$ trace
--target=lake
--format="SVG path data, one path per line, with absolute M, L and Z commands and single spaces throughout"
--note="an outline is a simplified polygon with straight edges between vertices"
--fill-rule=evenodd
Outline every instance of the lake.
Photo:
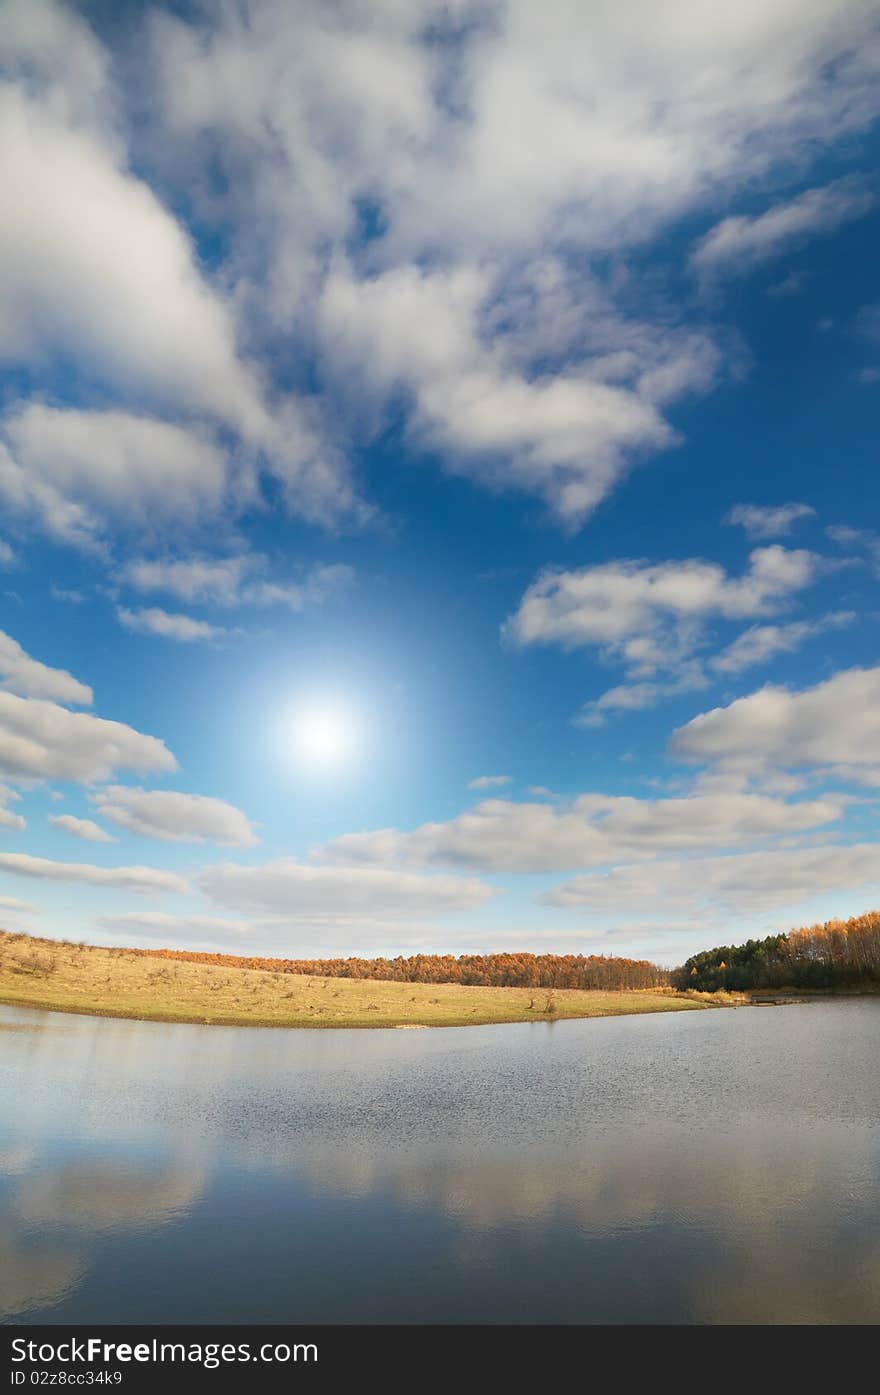
M 870 1323 L 880 1321 L 880 998 L 814 1002 L 804 1005 L 440 1030 L 294 1030 L 173 1026 L 0 1008 L 0 1311 L 5 1322 Z

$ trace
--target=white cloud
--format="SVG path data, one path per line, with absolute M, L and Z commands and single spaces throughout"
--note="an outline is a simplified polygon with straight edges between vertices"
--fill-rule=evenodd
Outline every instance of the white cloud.
M 725 768 L 753 774 L 769 769 L 822 769 L 856 781 L 880 782 L 880 668 L 844 670 L 814 687 L 799 691 L 771 685 L 728 705 L 701 714 L 675 732 L 669 744 L 671 753 L 687 761 L 722 764 Z
M 167 947 L 180 946 L 188 949 L 200 946 L 211 949 L 219 945 L 240 952 L 257 952 L 248 949 L 248 939 L 253 937 L 248 922 L 204 915 L 172 915 L 167 913 L 137 911 L 97 917 L 94 923 L 99 930 L 116 938 L 123 938 L 127 944 L 144 943 L 148 948 L 157 944 Z
M 853 846 L 821 846 L 752 852 L 732 856 L 616 867 L 607 872 L 577 878 L 540 897 L 545 905 L 606 914 L 622 914 L 647 909 L 659 915 L 685 914 L 698 911 L 732 914 L 762 914 L 788 907 L 795 908 L 816 897 L 834 892 L 848 895 L 880 887 L 880 844 L 860 844 Z
M 755 844 L 767 838 L 797 834 L 834 822 L 841 816 L 841 805 L 832 798 L 791 803 L 761 795 L 725 790 L 718 793 L 656 800 L 586 794 L 564 807 L 489 799 L 446 823 L 427 823 L 409 834 L 393 829 L 343 835 L 313 852 L 316 859 L 346 867 L 393 864 L 425 868 L 448 866 L 493 872 L 528 873 L 602 866 L 621 860 L 650 858 L 681 849 L 721 848 Z
M 243 578 L 259 564 L 255 554 L 240 554 L 220 559 L 196 558 L 185 560 L 137 560 L 129 563 L 119 572 L 117 580 L 141 593 L 160 592 L 173 595 L 189 603 L 207 602 L 231 606 L 238 603 Z
M 27 827 L 25 817 L 17 814 L 5 807 L 8 803 L 20 800 L 18 792 L 4 785 L 0 785 L 0 826 L 20 831 Z
M 14 778 L 68 780 L 90 782 L 108 779 L 119 769 L 132 769 L 141 773 L 172 771 L 177 768 L 176 759 L 161 740 L 141 733 L 126 724 L 68 710 L 48 701 L 22 698 L 0 691 L 0 773 Z
M 168 892 L 184 894 L 188 891 L 187 883 L 176 874 L 163 870 L 140 866 L 104 868 L 89 864 L 66 863 L 22 854 L 2 853 L 0 857 L 0 872 L 42 880 L 87 884 L 104 887 L 111 887 L 146 895 Z
M 320 604 L 350 585 L 354 577 L 354 569 L 344 564 L 315 566 L 301 582 L 285 582 L 259 581 L 245 587 L 241 594 L 241 604 L 257 606 L 285 606 L 296 613 Z
M 607 690 L 598 698 L 585 703 L 574 719 L 575 726 L 602 727 L 608 715 L 650 709 L 666 699 L 707 689 L 720 675 L 737 674 L 768 661 L 778 654 L 793 652 L 810 639 L 828 631 L 852 623 L 856 617 L 854 613 L 841 611 L 818 617 L 814 620 L 751 626 L 718 652 L 708 657 L 694 655 L 692 651 L 707 643 L 703 629 L 691 624 L 666 633 L 665 642 L 648 637 L 628 642 L 616 651 L 610 647 L 603 651 L 603 657 L 626 658 L 634 678 Z M 667 677 L 653 676 L 665 669 L 670 671 Z M 645 678 L 634 675 L 647 674 Z
M 526 489 L 569 524 L 578 524 L 639 459 L 678 440 L 667 410 L 717 379 L 722 355 L 700 323 L 682 324 L 626 256 L 681 218 L 715 207 L 744 187 L 766 189 L 842 136 L 867 130 L 877 115 L 877 43 L 872 8 L 856 0 L 774 0 L 724 13 L 697 0 L 635 0 L 625 11 L 556 0 L 539 11 L 527 0 L 485 5 L 431 0 L 349 7 L 265 0 L 193 8 L 185 21 L 153 6 L 137 30 L 138 65 L 115 61 L 77 10 L 43 0 L 6 0 L 2 36 L 0 178 L 9 210 L 0 233 L 0 356 L 49 382 L 74 363 L 88 401 L 228 447 L 221 490 L 202 511 L 180 511 L 179 524 L 236 516 L 264 471 L 273 476 L 287 507 L 321 523 L 369 516 L 352 483 L 349 459 L 392 406 L 405 408 L 410 440 L 490 489 Z M 51 452 L 29 471 L 12 451 L 0 470 L 4 498 L 38 524 L 81 544 L 127 521 L 125 508 L 104 516 L 104 486 L 83 463 L 74 490 L 53 481 Z M 222 256 L 210 271 L 199 264 L 194 240 L 171 210 L 179 207 Z M 779 209 L 750 221 L 750 243 L 779 237 Z M 295 399 L 287 387 L 301 370 L 310 394 Z M 153 521 L 150 509 L 134 507 L 128 522 Z
M 598 647 L 629 665 L 635 676 L 646 676 L 679 660 L 694 646 L 695 626 L 712 617 L 737 620 L 775 613 L 793 594 L 812 583 L 820 561 L 813 553 L 774 545 L 752 551 L 748 571 L 740 577 L 730 577 L 720 565 L 696 559 L 677 562 L 618 561 L 568 572 L 547 570 L 527 589 L 518 609 L 505 625 L 505 634 L 519 645 L 557 644 L 565 648 Z
M 187 560 L 140 560 L 129 563 L 118 574 L 118 580 L 140 592 L 163 592 L 192 603 L 210 603 L 228 607 L 246 605 L 260 606 L 283 605 L 296 612 L 321 603 L 353 581 L 353 568 L 343 564 L 313 566 L 301 582 L 277 582 L 253 577 L 267 570 L 268 560 L 259 554 L 242 554 L 220 559 L 194 558 Z
M 90 705 L 93 700 L 92 690 L 64 670 L 52 668 L 29 656 L 17 641 L 4 632 L 0 631 L 0 687 L 26 697 L 48 698 L 62 702 L 81 705 Z
M 37 361 L 48 352 L 68 353 L 118 387 L 136 386 L 161 400 L 216 415 L 233 425 L 258 423 L 264 413 L 254 378 L 236 357 L 234 321 L 226 304 L 199 274 L 188 237 L 146 183 L 130 174 L 112 109 L 118 97 L 110 85 L 106 56 L 86 24 L 67 9 L 35 0 L 27 20 L 17 4 L 19 24 L 4 32 L 3 55 L 12 79 L 0 86 L 0 113 L 5 134 L 0 165 L 8 206 L 0 236 L 0 355 L 12 361 Z M 77 70 L 71 64 L 71 54 L 80 55 Z
M 71 835 L 91 842 L 112 843 L 117 841 L 114 837 L 92 820 L 81 818 L 68 814 L 54 816 L 50 815 L 48 821 L 52 826 L 60 829 Z
M 875 203 L 874 196 L 858 178 L 844 178 L 822 187 L 808 189 L 790 200 L 776 204 L 756 217 L 738 216 L 728 217 L 711 229 L 699 243 L 691 260 L 697 272 L 728 275 L 742 275 L 755 266 L 801 245 L 812 236 L 833 233 L 844 223 L 865 214 Z
M 574 719 L 575 726 L 596 727 L 603 725 L 608 714 L 639 711 L 651 708 L 666 699 L 690 692 L 702 690 L 709 686 L 710 680 L 704 664 L 699 659 L 689 659 L 680 654 L 676 660 L 670 651 L 670 660 L 676 663 L 675 676 L 667 680 L 642 680 L 623 683 L 606 690 L 599 698 L 586 703 Z
M 294 921 L 312 916 L 406 917 L 413 915 L 445 913 L 474 908 L 488 901 L 493 889 L 481 881 L 450 876 L 419 876 L 412 873 L 366 867 L 305 866 L 289 858 L 255 867 L 220 865 L 203 871 L 199 884 L 212 902 L 231 909 L 261 915 L 282 916 Z
M 856 528 L 846 525 L 832 525 L 826 529 L 826 534 L 829 538 L 840 546 L 845 548 L 851 558 L 857 551 L 865 551 L 876 567 L 880 571 L 880 534 L 872 530 Z
M 169 613 L 157 606 L 135 611 L 119 606 L 117 615 L 122 625 L 133 632 L 149 634 L 172 639 L 184 643 L 222 638 L 232 633 L 226 629 L 182 614 Z
M 792 622 L 787 624 L 753 626 L 742 633 L 729 645 L 709 661 L 712 668 L 720 673 L 738 673 L 769 660 L 777 654 L 793 652 L 809 639 L 827 631 L 852 623 L 856 618 L 854 612 L 836 612 L 810 621 Z
M 494 776 L 483 776 L 475 778 L 469 782 L 468 788 L 475 790 L 483 790 L 502 787 L 511 783 L 511 777 L 507 775 L 496 775 Z
M 204 915 L 179 915 L 135 912 L 97 917 L 92 923 L 102 937 L 112 937 L 113 942 L 148 948 L 157 945 L 237 954 L 309 959 L 343 957 L 353 954 L 374 957 L 379 946 L 384 954 L 436 953 L 438 944 L 446 945 L 452 952 L 486 952 L 492 948 L 509 949 L 513 941 L 525 946 L 534 944 L 534 932 L 475 930 L 450 919 L 428 920 L 414 915 L 381 917 L 361 911 L 329 912 L 322 909 L 241 919 Z M 561 937 L 578 953 L 588 936 L 577 929 Z
M 82 358 L 117 388 L 143 388 L 161 402 L 206 411 L 233 425 L 253 428 L 264 418 L 254 379 L 237 361 L 230 312 L 197 274 L 187 236 L 146 185 L 123 170 L 111 143 L 101 135 L 59 121 L 47 106 L 8 86 L 0 92 L 0 116 L 5 134 L 0 160 L 0 174 L 7 197 L 7 213 L 0 236 L 0 356 L 11 362 L 32 362 L 53 351 Z M 86 216 L 99 208 L 100 218 Z
M 10 911 L 21 914 L 39 914 L 39 908 L 32 903 L 14 897 L 0 896 L 0 910 L 5 911 Z
M 277 395 L 268 407 L 264 375 L 239 352 L 236 306 L 227 278 L 210 281 L 198 267 L 190 236 L 148 184 L 133 174 L 122 133 L 134 125 L 126 120 L 126 93 L 114 83 L 110 60 L 83 19 L 49 0 L 15 2 L 15 23 L 5 24 L 0 55 L 8 81 L 0 83 L 0 121 L 4 129 L 0 174 L 8 208 L 0 233 L 0 360 L 37 367 L 73 361 L 86 382 L 148 404 L 150 411 L 208 420 L 232 431 L 247 453 L 265 452 L 265 465 L 279 479 L 288 506 L 312 518 L 330 520 L 358 510 L 344 455 L 316 430 L 308 403 Z M 66 500 L 60 490 L 51 507 L 35 508 L 37 521 L 58 527 L 69 504 L 68 538 L 82 543 L 76 499 Z M 240 460 L 246 475 L 253 474 L 253 461 Z
M 751 538 L 762 539 L 789 534 L 794 523 L 798 521 L 815 515 L 815 509 L 803 502 L 793 502 L 779 506 L 765 506 L 738 504 L 729 511 L 724 520 L 726 524 L 743 526 Z
M 60 540 L 88 548 L 96 546 L 108 527 L 140 533 L 165 535 L 171 529 L 189 529 L 220 514 L 234 485 L 228 457 L 205 429 L 178 426 L 159 419 L 117 410 L 95 411 L 51 408 L 38 403 L 19 404 L 8 412 L 2 424 L 9 451 L 0 458 L 0 495 L 13 511 L 36 520 L 44 530 Z
M 671 325 L 662 310 L 653 324 L 636 320 L 595 284 L 590 261 L 643 244 L 670 222 L 749 183 L 756 185 L 843 133 L 868 127 L 879 105 L 872 73 L 873 25 L 858 1 L 752 4 L 723 17 L 696 1 L 630 4 L 625 13 L 558 0 L 539 14 L 527 0 L 452 8 L 428 0 L 343 11 L 262 1 L 200 14 L 192 25 L 163 14 L 153 17 L 149 93 L 156 123 L 146 145 L 166 180 L 186 187 L 203 217 L 232 228 L 241 303 L 268 343 L 290 333 L 316 344 L 345 428 L 378 425 L 389 398 L 405 389 L 413 439 L 445 455 L 444 465 L 493 488 L 523 488 L 543 498 L 569 523 L 581 521 L 639 455 L 677 439 L 659 407 L 711 384 L 719 357 L 704 333 Z M 226 181 L 198 179 L 208 149 Z
M 538 374 L 515 362 L 517 347 L 497 335 L 495 348 L 487 348 L 481 335 L 480 312 L 494 291 L 485 274 L 471 267 L 429 272 L 405 266 L 364 282 L 339 268 L 327 280 L 319 312 L 322 343 L 337 372 L 375 396 L 404 386 L 412 396 L 412 431 L 417 443 L 444 451 L 447 468 L 496 489 L 515 488 L 541 495 L 564 521 L 579 524 L 627 470 L 633 452 L 670 446 L 677 438 L 657 407 L 667 398 L 709 386 L 718 356 L 708 341 L 689 342 L 672 333 L 663 340 L 643 327 L 616 328 L 610 348 L 628 340 L 626 354 L 594 356 L 591 366 Z
M 231 804 L 211 797 L 114 785 L 106 788 L 92 796 L 98 814 L 117 825 L 141 836 L 174 842 L 210 842 L 225 846 L 253 846 L 258 840 L 245 814 Z
M 8 568 L 16 564 L 17 558 L 14 550 L 6 540 L 0 540 L 0 566 Z
M 328 21 L 322 4 L 301 4 L 294 17 L 281 1 L 265 0 L 213 15 L 201 30 L 162 16 L 154 24 L 155 105 L 180 147 L 214 131 L 226 141 L 218 154 L 233 168 L 249 150 L 253 164 L 244 195 L 265 223 L 276 294 L 294 295 L 311 266 L 309 254 L 321 238 L 338 237 L 350 226 L 350 200 L 371 189 L 392 223 L 395 248 L 483 243 L 522 250 L 564 230 L 582 246 L 638 238 L 721 183 L 766 171 L 768 163 L 867 121 L 876 107 L 870 64 L 875 38 L 871 15 L 860 4 L 780 1 L 722 16 L 695 1 L 633 4 L 625 14 L 558 0 L 539 16 L 525 0 L 498 7 L 382 4 Z M 283 267 L 276 266 L 284 233 L 299 233 Z M 430 49 L 421 40 L 429 29 L 436 40 Z

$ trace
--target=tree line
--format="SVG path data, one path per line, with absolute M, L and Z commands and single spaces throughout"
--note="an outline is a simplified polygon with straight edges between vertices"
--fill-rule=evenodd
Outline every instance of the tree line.
M 673 987 L 713 992 L 720 990 L 738 991 L 763 988 L 852 989 L 880 986 L 880 912 L 875 911 L 845 920 L 832 920 L 801 929 L 769 936 L 762 940 L 750 940 L 738 946 L 720 946 L 691 956 L 680 969 L 672 971 Z
M 128 952 L 188 962 L 328 978 L 336 977 L 418 983 L 451 983 L 471 986 L 552 989 L 634 990 L 669 987 L 707 992 L 770 988 L 853 989 L 880 986 L 880 912 L 871 912 L 846 920 L 834 920 L 733 945 L 718 946 L 693 955 L 679 968 L 670 971 L 648 961 L 613 956 L 512 953 L 461 956 L 422 954 L 384 958 L 288 959 L 166 949 L 142 949 Z
M 408 957 L 382 958 L 299 959 L 248 957 L 206 952 L 161 949 L 137 951 L 144 954 L 189 962 L 329 978 L 337 977 L 419 983 L 452 983 L 464 985 L 561 989 L 643 989 L 669 986 L 671 972 L 647 961 L 607 956 L 560 955 L 521 953 L 502 953 L 487 955 L 416 955 Z

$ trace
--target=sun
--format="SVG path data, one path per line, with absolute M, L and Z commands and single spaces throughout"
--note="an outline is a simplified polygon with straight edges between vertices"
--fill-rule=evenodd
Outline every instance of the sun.
M 337 704 L 319 703 L 299 711 L 295 716 L 293 723 L 294 744 L 298 755 L 307 764 L 317 767 L 338 765 L 353 754 L 355 739 L 355 723 L 350 712 Z

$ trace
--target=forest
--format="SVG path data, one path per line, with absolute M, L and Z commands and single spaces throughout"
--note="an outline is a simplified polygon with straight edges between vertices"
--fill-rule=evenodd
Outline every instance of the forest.
M 647 961 L 609 956 L 598 956 L 503 953 L 488 955 L 420 955 L 390 958 L 351 958 L 320 960 L 245 957 L 213 953 L 162 949 L 138 951 L 144 954 L 183 961 L 329 978 L 369 979 L 413 983 L 443 983 L 487 987 L 564 988 L 606 990 L 669 987 L 671 972 Z
M 880 912 L 875 911 L 846 920 L 833 920 L 789 932 L 772 935 L 762 940 L 750 940 L 738 946 L 721 946 L 692 955 L 682 967 L 673 971 L 671 981 L 675 988 L 713 992 L 721 990 L 740 991 L 766 988 L 837 989 L 864 989 L 880 986 Z
M 719 946 L 693 955 L 679 968 L 670 971 L 650 962 L 622 957 L 517 953 L 454 956 L 419 954 L 408 957 L 382 958 L 297 959 L 252 957 L 169 949 L 141 949 L 130 953 L 180 961 L 328 978 L 489 987 L 600 990 L 633 990 L 669 987 L 703 992 L 740 991 L 768 988 L 839 989 L 869 988 L 880 985 L 880 912 L 870 912 L 846 921 L 835 920 L 734 945 Z

